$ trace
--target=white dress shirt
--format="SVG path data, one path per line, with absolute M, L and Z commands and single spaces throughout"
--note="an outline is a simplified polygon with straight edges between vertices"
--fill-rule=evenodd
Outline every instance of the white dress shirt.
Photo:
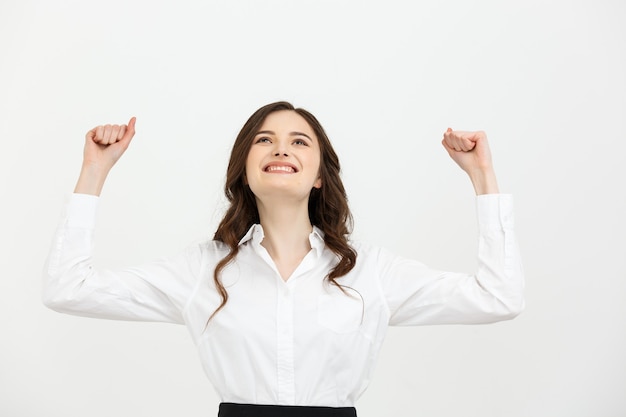
M 261 225 L 254 225 L 242 239 L 236 260 L 223 270 L 222 281 L 231 297 L 225 307 L 205 326 L 209 317 L 221 302 L 213 282 L 215 264 L 227 254 L 228 248 L 220 242 L 210 241 L 190 247 L 178 256 L 123 270 L 96 270 L 92 264 L 93 231 L 98 197 L 72 194 L 54 240 L 44 274 L 44 303 L 52 309 L 65 313 L 108 319 L 159 321 L 185 324 L 197 346 L 203 368 L 224 402 L 263 404 L 351 407 L 366 388 L 388 326 L 454 323 L 484 323 L 513 318 L 523 309 L 523 274 L 513 229 L 512 197 L 508 195 L 484 195 L 476 197 L 479 229 L 478 266 L 475 274 L 450 273 L 431 269 L 419 262 L 398 257 L 380 248 L 351 241 L 358 254 L 355 268 L 339 280 L 348 294 L 327 283 L 325 278 L 337 258 L 324 244 L 322 232 L 315 227 L 309 237 L 311 249 L 287 281 L 283 280 L 270 256 L 261 244 L 264 235 Z

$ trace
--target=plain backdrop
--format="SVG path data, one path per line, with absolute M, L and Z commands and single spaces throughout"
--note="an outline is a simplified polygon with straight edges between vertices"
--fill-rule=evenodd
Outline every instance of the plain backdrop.
M 183 326 L 96 320 L 57 314 L 41 305 L 41 271 L 65 198 L 72 190 L 80 167 L 84 133 L 97 124 L 124 123 L 137 116 L 137 134 L 129 150 L 111 174 L 103 192 L 97 229 L 97 264 L 113 267 L 131 265 L 174 253 L 196 241 L 210 238 L 224 209 L 222 188 L 230 146 L 247 117 L 261 105 L 286 99 L 313 112 L 324 125 L 342 161 L 344 180 L 355 219 L 354 236 L 443 269 L 472 272 L 475 267 L 476 232 L 473 190 L 464 173 L 451 161 L 439 142 L 446 128 L 487 131 L 501 188 L 515 196 L 517 229 L 527 277 L 527 310 L 513 321 L 483 326 L 390 328 L 371 386 L 357 404 L 359 416 L 618 417 L 626 416 L 626 167 L 626 4 L 622 1 L 262 1 L 149 1 L 145 0 L 69 1 L 1 0 L 0 15 L 0 416 L 189 416 L 216 416 L 218 399 L 203 373 L 192 342 Z

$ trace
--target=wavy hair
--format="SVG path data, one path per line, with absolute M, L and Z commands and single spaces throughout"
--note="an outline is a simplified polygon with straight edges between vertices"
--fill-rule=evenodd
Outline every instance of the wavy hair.
M 321 158 L 320 167 L 321 188 L 313 188 L 310 193 L 308 205 L 310 223 L 323 231 L 325 244 L 338 258 L 338 262 L 325 278 L 344 291 L 336 279 L 345 275 L 355 266 L 357 254 L 347 241 L 352 228 L 353 220 L 348 204 L 346 193 L 340 175 L 340 165 L 339 160 L 323 128 L 317 119 L 309 112 L 284 101 L 280 101 L 263 106 L 251 115 L 240 131 L 233 145 L 227 170 L 224 192 L 230 204 L 212 239 L 222 242 L 228 246 L 231 251 L 216 265 L 213 276 L 214 282 L 223 301 L 209 318 L 209 322 L 228 302 L 228 293 L 221 282 L 220 275 L 223 269 L 236 258 L 239 251 L 239 242 L 253 224 L 260 222 L 255 196 L 245 181 L 245 170 L 247 157 L 255 136 L 270 113 L 286 110 L 295 112 L 305 119 L 314 132 L 319 142 Z

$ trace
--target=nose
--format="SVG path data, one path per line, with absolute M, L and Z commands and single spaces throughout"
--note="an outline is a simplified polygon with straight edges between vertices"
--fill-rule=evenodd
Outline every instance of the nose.
M 277 141 L 275 146 L 274 155 L 278 157 L 279 156 L 283 156 L 287 157 L 288 153 L 284 141 Z

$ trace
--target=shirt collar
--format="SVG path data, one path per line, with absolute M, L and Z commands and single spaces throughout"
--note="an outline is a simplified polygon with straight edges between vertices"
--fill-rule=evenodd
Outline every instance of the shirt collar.
M 247 232 L 239 242 L 239 246 L 243 245 L 249 241 L 256 245 L 260 245 L 264 237 L 264 232 L 262 226 L 259 224 L 253 224 Z M 313 229 L 309 236 L 309 241 L 312 249 L 315 249 L 318 255 L 322 252 L 325 245 L 324 240 L 324 232 L 316 226 L 313 226 Z
M 254 235 L 259 233 L 261 234 L 260 239 L 256 238 L 253 240 L 255 241 L 261 242 L 264 236 L 262 227 L 258 224 L 253 224 L 248 230 L 246 234 L 242 237 L 238 244 L 238 246 L 240 246 L 253 239 Z

